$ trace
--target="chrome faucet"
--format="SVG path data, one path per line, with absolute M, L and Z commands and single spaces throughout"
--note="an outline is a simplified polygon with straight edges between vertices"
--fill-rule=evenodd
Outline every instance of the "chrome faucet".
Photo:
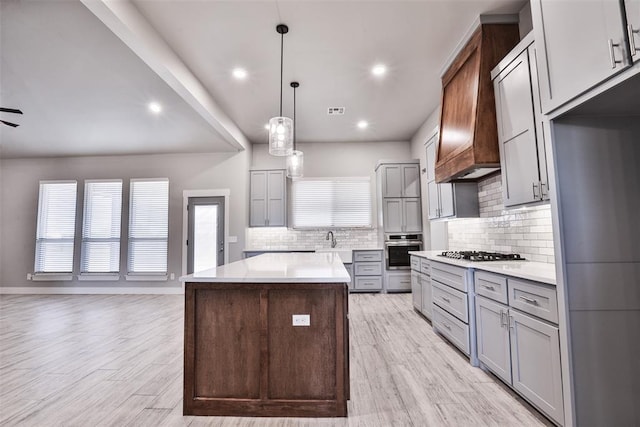
M 334 233 L 331 231 L 329 231 L 326 236 L 326 239 L 324 240 L 329 240 L 331 237 L 331 248 L 335 248 L 337 244 L 337 241 L 335 237 L 334 238 Z

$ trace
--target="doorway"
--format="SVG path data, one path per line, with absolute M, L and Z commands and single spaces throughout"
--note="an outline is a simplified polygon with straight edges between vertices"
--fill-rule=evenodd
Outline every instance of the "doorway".
M 187 274 L 205 270 L 224 264 L 225 256 L 224 228 L 225 212 L 225 197 L 189 197 L 187 204 L 188 217 L 187 232 Z

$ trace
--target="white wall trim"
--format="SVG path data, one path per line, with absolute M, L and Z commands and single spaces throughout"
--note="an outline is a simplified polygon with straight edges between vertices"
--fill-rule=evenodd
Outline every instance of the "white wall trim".
M 0 287 L 0 294 L 22 294 L 26 295 L 39 294 L 71 294 L 75 295 L 86 294 L 167 294 L 175 295 L 184 294 L 183 287 Z
M 182 249 L 182 276 L 186 275 L 187 267 L 187 251 L 188 249 L 186 243 L 188 236 L 188 210 L 187 212 L 188 200 L 191 197 L 224 197 L 224 202 L 225 206 L 224 211 L 224 262 L 226 265 L 229 261 L 229 207 L 230 189 L 206 189 L 202 190 L 183 190 L 183 206 L 182 210 L 183 216 Z M 184 290 L 184 281 L 182 287 Z

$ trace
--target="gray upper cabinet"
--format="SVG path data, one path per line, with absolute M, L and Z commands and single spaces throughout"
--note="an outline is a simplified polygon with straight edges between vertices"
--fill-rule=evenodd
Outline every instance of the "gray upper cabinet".
M 629 60 L 627 28 L 623 25 L 623 2 L 608 0 L 595 0 L 579 2 L 550 0 L 532 0 L 531 5 L 534 30 L 538 46 L 538 65 L 543 113 L 547 113 L 569 101 L 629 66 Z M 632 11 L 637 7 L 636 0 L 628 0 L 625 6 Z
M 477 184 L 472 182 L 450 183 L 437 184 L 435 181 L 435 161 L 436 147 L 438 140 L 437 132 L 426 144 L 426 179 L 428 203 L 428 217 L 430 220 L 442 218 L 450 218 L 479 217 L 479 211 Z
M 250 226 L 253 227 L 280 227 L 286 225 L 286 179 L 284 170 L 255 170 L 250 172 Z
M 624 3 L 627 21 L 627 31 L 630 47 L 630 52 L 633 62 L 636 62 L 640 60 L 640 0 L 625 0 Z
M 384 218 L 384 231 L 387 233 L 418 233 L 422 231 L 421 210 L 420 198 L 386 198 L 383 200 Z
M 383 197 L 387 198 L 394 197 L 420 197 L 419 168 L 419 164 L 392 164 L 383 166 L 382 173 L 382 187 Z
M 537 87 L 537 73 L 535 67 L 535 50 L 531 33 L 493 70 L 494 84 L 502 178 L 503 200 L 506 207 L 522 205 L 549 199 L 545 149 L 542 128 L 542 119 L 539 108 L 540 103 Z

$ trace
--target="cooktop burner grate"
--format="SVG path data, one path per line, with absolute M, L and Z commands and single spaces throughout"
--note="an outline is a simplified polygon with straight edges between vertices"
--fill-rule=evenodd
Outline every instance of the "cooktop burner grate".
M 470 261 L 504 261 L 515 260 L 519 261 L 526 260 L 519 254 L 508 254 L 495 252 L 475 251 L 444 251 L 439 256 L 455 259 L 467 260 Z

